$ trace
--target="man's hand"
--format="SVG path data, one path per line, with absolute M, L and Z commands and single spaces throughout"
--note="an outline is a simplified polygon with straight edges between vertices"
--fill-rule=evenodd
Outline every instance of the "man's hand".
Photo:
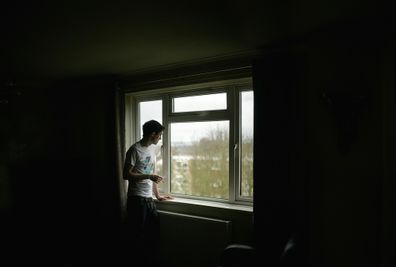
M 162 177 L 158 175 L 157 175 L 153 174 L 155 175 L 150 175 L 150 180 L 151 180 L 156 183 L 157 183 L 157 184 L 163 180 L 163 177 Z
M 170 200 L 175 199 L 170 195 L 165 195 L 163 196 L 157 196 L 157 200 L 162 201 Z

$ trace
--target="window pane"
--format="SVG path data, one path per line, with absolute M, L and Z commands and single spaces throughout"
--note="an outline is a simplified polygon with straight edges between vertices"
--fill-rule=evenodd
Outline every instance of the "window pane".
M 171 123 L 171 192 L 194 196 L 209 197 L 223 199 L 228 199 L 229 177 L 229 121 L 211 121 L 207 122 Z
M 173 99 L 173 112 L 186 112 L 197 111 L 218 110 L 222 110 L 227 109 L 227 97 L 226 93 L 220 93 L 216 94 L 211 94 L 194 96 L 182 97 L 177 97 Z
M 240 194 L 244 197 L 253 197 L 253 129 L 253 91 L 245 91 L 241 93 L 241 130 L 242 128 L 241 143 L 241 190 Z
M 139 121 L 140 121 L 140 125 L 141 139 L 143 136 L 142 127 L 145 122 L 151 120 L 155 120 L 161 123 L 162 125 L 162 100 L 155 100 L 153 101 L 149 101 L 139 102 L 139 112 L 140 116 Z
M 154 101 L 149 101 L 139 102 L 139 112 L 140 118 L 139 116 L 140 126 L 140 135 L 142 139 L 143 133 L 142 127 L 145 122 L 151 120 L 155 120 L 162 124 L 162 100 L 156 100 Z M 161 175 L 159 176 L 164 176 L 163 167 L 163 148 L 162 150 L 163 145 L 162 138 L 155 147 L 157 152 L 156 155 L 156 161 L 155 170 L 156 174 Z M 164 192 L 164 183 L 160 183 L 157 185 L 160 192 Z

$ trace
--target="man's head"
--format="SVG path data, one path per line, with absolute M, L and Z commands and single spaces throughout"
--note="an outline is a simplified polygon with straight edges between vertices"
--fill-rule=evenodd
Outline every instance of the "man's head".
M 157 144 L 158 142 L 161 138 L 162 133 L 165 128 L 164 126 L 157 121 L 155 120 L 151 120 L 146 122 L 143 124 L 143 137 L 148 138 L 152 138 L 154 144 Z

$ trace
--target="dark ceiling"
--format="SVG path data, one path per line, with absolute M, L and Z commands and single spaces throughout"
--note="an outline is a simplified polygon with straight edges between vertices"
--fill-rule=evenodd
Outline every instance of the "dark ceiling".
M 179 3 L 168 1 L 149 2 L 117 1 L 71 1 L 15 1 L 2 9 L 2 56 L 1 67 L 3 79 L 28 80 L 49 80 L 88 75 L 130 75 L 157 67 L 221 57 L 229 57 L 255 53 L 265 45 L 288 36 L 301 34 L 326 24 L 372 15 L 376 10 L 372 4 L 360 1 L 331 1 L 319 4 L 315 1 L 279 1 L 186 1 Z

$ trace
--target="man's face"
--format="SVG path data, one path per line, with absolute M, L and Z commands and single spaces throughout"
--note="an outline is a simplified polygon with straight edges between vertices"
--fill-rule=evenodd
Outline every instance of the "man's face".
M 153 144 L 157 144 L 161 139 L 162 137 L 163 131 L 162 131 L 158 133 L 153 133 L 152 136 L 152 140 Z

